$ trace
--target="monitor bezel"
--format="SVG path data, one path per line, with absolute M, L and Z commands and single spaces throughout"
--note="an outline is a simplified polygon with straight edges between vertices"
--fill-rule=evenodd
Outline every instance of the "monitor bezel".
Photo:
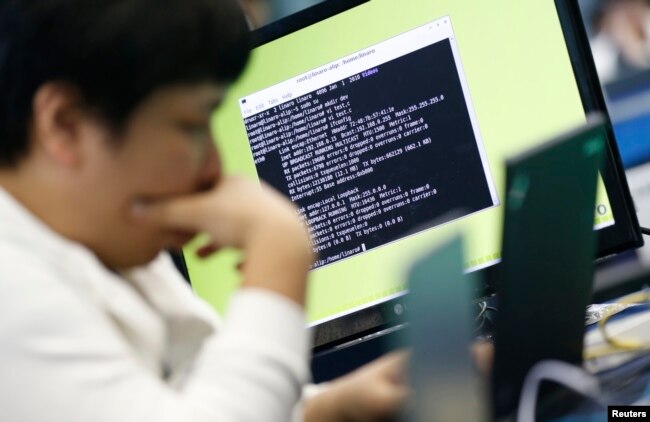
M 554 0 L 566 42 L 585 113 L 600 112 L 607 118 L 607 146 L 606 159 L 601 172 L 605 185 L 612 188 L 607 189 L 616 225 L 599 230 L 598 237 L 598 259 L 643 245 L 643 240 L 611 123 L 589 45 L 588 39 L 577 0 Z M 386 301 L 313 326 L 314 336 L 314 351 L 318 352 L 347 344 L 363 338 L 379 335 L 385 330 L 406 321 L 407 309 L 404 295 Z M 252 49 L 266 44 L 373 0 L 327 0 L 260 28 L 252 32 Z M 482 269 L 484 282 L 482 288 L 475 292 L 476 300 L 496 293 L 495 284 L 499 264 Z

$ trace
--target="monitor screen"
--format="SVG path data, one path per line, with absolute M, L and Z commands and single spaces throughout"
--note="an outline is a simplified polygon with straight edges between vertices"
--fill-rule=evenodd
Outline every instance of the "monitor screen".
M 610 83 L 604 86 L 605 93 L 608 101 L 608 106 L 614 126 L 615 133 L 623 163 L 626 168 L 634 167 L 648 163 L 650 158 L 650 69 L 625 79 Z
M 347 10 L 338 10 L 333 0 L 290 18 L 257 33 L 260 38 L 245 72 L 214 117 L 215 136 L 227 172 L 244 174 L 267 181 L 295 203 L 302 218 L 309 224 L 318 258 L 309 276 L 307 311 L 309 325 L 319 325 L 404 295 L 408 263 L 457 232 L 465 236 L 466 271 L 480 270 L 500 262 L 505 159 L 585 122 L 588 110 L 602 108 L 597 97 L 589 99 L 576 73 L 575 38 L 568 42 L 566 28 L 556 5 L 550 1 L 494 0 L 486 3 L 466 0 L 379 0 L 348 2 Z M 594 213 L 594 228 L 609 235 L 600 244 L 601 255 L 640 242 L 629 208 L 627 186 L 619 177 L 619 157 L 610 144 L 608 163 L 601 173 Z M 207 260 L 197 259 L 189 247 L 185 254 L 190 277 L 196 292 L 222 312 L 240 277 L 234 267 L 240 258 L 235 252 L 225 252 Z

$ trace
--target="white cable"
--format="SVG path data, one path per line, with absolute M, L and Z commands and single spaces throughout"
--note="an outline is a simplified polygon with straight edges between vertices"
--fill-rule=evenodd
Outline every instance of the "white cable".
M 581 368 L 561 361 L 551 360 L 547 360 L 538 363 L 530 370 L 525 380 L 522 390 L 517 416 L 517 422 L 534 422 L 537 398 L 540 384 L 545 380 L 551 381 L 567 387 L 602 404 L 600 387 L 598 379 Z

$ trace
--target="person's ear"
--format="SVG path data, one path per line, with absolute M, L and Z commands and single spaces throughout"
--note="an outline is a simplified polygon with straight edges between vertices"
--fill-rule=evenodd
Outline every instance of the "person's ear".
M 82 97 L 77 89 L 69 84 L 62 82 L 48 82 L 40 87 L 35 94 L 32 106 L 33 112 L 31 131 L 33 146 L 43 152 L 51 160 L 66 167 L 76 167 L 81 163 L 82 153 L 82 126 L 88 118 L 88 113 L 84 111 Z

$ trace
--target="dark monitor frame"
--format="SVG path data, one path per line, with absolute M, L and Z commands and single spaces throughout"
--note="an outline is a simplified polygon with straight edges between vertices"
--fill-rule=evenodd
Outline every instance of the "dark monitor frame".
M 607 110 L 600 82 L 597 75 L 586 32 L 577 0 L 555 0 L 556 5 L 585 112 L 600 112 L 607 116 L 607 132 L 608 138 L 605 164 L 600 170 L 606 186 L 616 223 L 613 227 L 601 229 L 598 234 L 598 258 L 603 257 L 643 245 L 643 240 L 612 127 Z M 377 335 L 387 329 L 404 322 L 407 307 L 403 296 L 355 312 L 315 326 L 314 353 L 349 344 L 364 338 Z M 258 47 L 372 0 L 327 0 L 253 31 L 253 48 Z M 478 299 L 495 293 L 495 280 L 500 263 L 482 270 L 485 281 L 481 290 L 474 293 Z M 179 260 L 182 269 L 185 260 Z M 183 274 L 188 276 L 185 268 Z

